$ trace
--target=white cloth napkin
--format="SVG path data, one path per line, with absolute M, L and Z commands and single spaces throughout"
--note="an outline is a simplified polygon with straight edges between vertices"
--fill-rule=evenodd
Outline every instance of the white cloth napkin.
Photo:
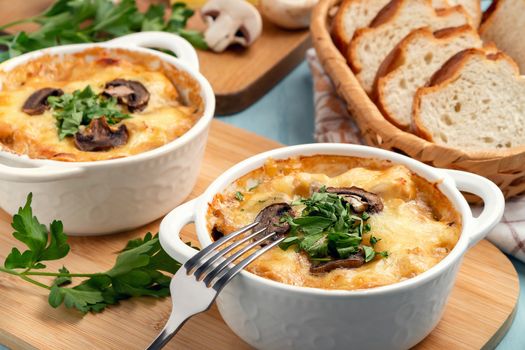
M 362 144 L 363 142 L 358 128 L 347 110 L 345 102 L 337 94 L 334 85 L 324 70 L 317 57 L 314 49 L 309 49 L 306 56 L 313 77 L 315 116 L 315 138 L 317 142 L 337 142 Z M 507 201 L 504 216 L 502 220 L 488 236 L 489 240 L 505 252 L 525 262 L 525 197 L 518 197 Z M 474 213 L 480 213 L 480 207 L 473 208 Z

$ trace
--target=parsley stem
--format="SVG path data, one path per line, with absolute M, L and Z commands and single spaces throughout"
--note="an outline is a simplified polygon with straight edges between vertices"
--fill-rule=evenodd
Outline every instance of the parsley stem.
M 0 267 L 0 271 L 13 275 L 17 276 L 26 281 L 46 289 L 51 289 L 50 287 L 44 284 L 26 276 L 16 271 L 11 269 L 7 269 L 2 267 Z
M 71 273 L 64 273 L 46 272 L 42 272 L 33 271 L 29 272 L 26 272 L 22 274 L 27 275 L 43 276 L 62 277 L 84 277 L 88 278 L 96 276 L 101 275 L 100 273 L 91 274 L 87 273 L 85 274 Z
M 40 16 L 34 16 L 36 17 L 25 18 L 27 19 L 22 19 L 11 22 L 4 25 L 0 26 L 0 30 L 4 30 L 15 25 L 26 23 L 30 23 L 35 21 L 35 20 L 40 18 Z
M 44 284 L 26 276 L 22 275 L 19 274 L 18 276 L 24 280 L 28 282 L 32 283 L 38 286 L 45 288 L 49 290 L 52 288 Z

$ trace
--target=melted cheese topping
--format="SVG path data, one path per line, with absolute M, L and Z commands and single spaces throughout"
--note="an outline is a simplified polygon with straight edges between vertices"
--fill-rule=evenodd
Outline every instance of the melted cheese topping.
M 285 202 L 289 203 L 302 197 L 310 197 L 310 187 L 323 185 L 337 187 L 357 186 L 380 196 L 384 204 L 384 211 L 370 216 L 371 232 L 363 234 L 363 244 L 368 245 L 371 234 L 381 239 L 375 246 L 376 251 L 389 251 L 389 258 L 378 258 L 355 269 L 340 268 L 324 274 L 310 274 L 310 262 L 304 254 L 295 252 L 293 248 L 284 251 L 277 246 L 248 266 L 249 271 L 263 277 L 287 284 L 328 289 L 357 290 L 392 284 L 415 276 L 429 269 L 443 259 L 457 243 L 461 230 L 461 219 L 447 198 L 432 184 L 413 173 L 406 167 L 385 161 L 333 156 L 314 156 L 280 161 L 269 160 L 264 167 L 247 174 L 228 187 L 222 194 L 218 194 L 210 205 L 208 213 L 208 224 L 210 231 L 214 227 L 226 234 L 252 222 L 261 210 L 272 203 Z M 244 198 L 240 202 L 235 195 L 239 190 Z M 300 214 L 300 207 L 293 207 L 296 213 Z
M 0 93 L 0 140 L 4 149 L 33 158 L 43 158 L 66 161 L 88 161 L 118 158 L 136 154 L 159 147 L 179 137 L 190 129 L 199 118 L 198 106 L 184 106 L 179 95 L 182 86 L 176 87 L 161 68 L 153 69 L 146 65 L 123 58 L 113 58 L 107 51 L 99 50 L 95 56 L 77 55 L 69 57 L 59 64 L 48 56 L 29 63 L 23 71 L 17 70 L 7 73 L 2 79 L 2 89 Z M 53 112 L 49 110 L 40 115 L 30 116 L 21 111 L 23 104 L 32 93 L 39 89 L 46 87 L 60 88 L 66 93 L 71 93 L 75 90 L 82 90 L 89 84 L 96 93 L 100 93 L 107 82 L 119 78 L 140 81 L 151 94 L 147 107 L 142 111 L 128 114 L 132 116 L 111 127 L 116 129 L 121 123 L 128 127 L 129 137 L 127 144 L 102 152 L 86 152 L 75 148 L 73 136 L 60 140 Z

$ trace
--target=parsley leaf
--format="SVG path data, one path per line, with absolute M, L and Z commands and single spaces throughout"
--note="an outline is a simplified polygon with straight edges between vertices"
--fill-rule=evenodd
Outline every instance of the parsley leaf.
M 104 41 L 115 37 L 146 30 L 152 30 L 165 31 L 181 35 L 195 47 L 204 50 L 208 49 L 201 32 L 185 29 L 188 20 L 195 12 L 179 1 L 171 6 L 170 15 L 166 18 L 164 5 L 150 5 L 146 12 L 142 13 L 138 9 L 134 0 L 123 0 L 119 1 L 105 0 L 58 0 L 40 15 L 21 21 L 17 21 L 0 26 L 0 30 L 4 30 L 22 22 L 36 24 L 40 26 L 38 30 L 30 33 L 22 32 L 15 34 L 10 34 L 0 37 L 0 44 L 5 45 L 6 50 L 0 53 L 0 62 L 24 53 L 52 46 L 67 44 Z
M 18 249 L 14 247 L 11 252 L 7 257 L 4 263 L 4 266 L 9 269 L 24 268 L 28 268 L 32 265 L 33 259 L 33 252 L 28 250 L 22 254 Z
M 100 312 L 108 306 L 128 298 L 140 296 L 163 297 L 170 295 L 169 285 L 172 278 L 164 273 L 173 274 L 180 268 L 181 264 L 170 257 L 161 247 L 158 236 L 147 233 L 143 238 L 139 238 L 129 241 L 117 257 L 114 266 L 106 272 L 80 274 L 71 272 L 64 266 L 57 272 L 33 271 L 44 267 L 43 261 L 56 260 L 62 258 L 68 254 L 70 247 L 67 243 L 67 237 L 63 232 L 62 221 L 53 221 L 49 228 L 49 235 L 45 226 L 39 223 L 38 219 L 33 216 L 31 205 L 33 195 L 29 194 L 26 203 L 13 218 L 14 236 L 30 248 L 22 253 L 14 247 L 4 262 L 4 268 L 0 267 L 0 271 L 14 275 L 38 286 L 49 290 L 48 302 L 53 307 L 58 307 L 63 304 L 68 308 L 74 308 L 84 313 L 89 312 Z M 49 276 L 56 277 L 50 286 L 33 279 L 33 276 Z M 84 278 L 81 282 L 72 287 L 67 286 L 73 283 L 73 278 Z
M 370 244 L 373 246 L 382 239 L 380 238 L 378 238 L 374 236 L 371 236 L 370 239 Z
M 379 239 L 373 236 L 369 239 L 372 247 L 362 244 L 362 235 L 372 229 L 367 221 L 371 216 L 367 213 L 357 214 L 353 212 L 350 205 L 339 195 L 326 192 L 325 186 L 317 192 L 313 193 L 311 197 L 293 202 L 292 205 L 305 205 L 300 215 L 296 217 L 285 216 L 281 219 L 290 225 L 290 231 L 285 239 L 280 244 L 281 249 L 286 250 L 292 246 L 296 246 L 298 251 L 303 251 L 308 254 L 310 260 L 320 262 L 346 258 L 362 249 L 365 257 L 365 263 L 373 260 L 376 254 L 373 246 Z M 377 253 L 383 257 L 388 257 L 388 253 Z
M 56 220 L 51 223 L 50 228 L 50 234 L 49 236 L 50 240 L 49 245 L 45 248 L 40 257 L 41 260 L 46 260 L 46 261 L 59 259 L 65 257 L 69 253 L 70 247 L 67 243 L 67 237 L 63 231 L 63 225 L 61 221 L 56 221 Z
M 51 288 L 48 301 L 51 306 L 55 308 L 64 303 L 67 308 L 75 308 L 80 311 L 85 312 L 89 312 L 92 305 L 105 301 L 100 291 L 95 291 L 81 290 L 73 288 L 66 288 L 53 285 Z
M 57 124 L 59 131 L 59 137 L 62 139 L 67 136 L 71 136 L 78 132 L 81 125 L 88 125 L 94 119 L 104 116 L 109 124 L 115 124 L 119 122 L 123 119 L 132 118 L 129 114 L 122 113 L 116 99 L 95 94 L 95 93 L 89 85 L 82 90 L 76 90 L 71 94 L 66 93 L 60 96 L 52 96 L 48 97 L 48 103 L 54 112 L 54 116 L 57 120 Z
M 53 283 L 53 285 L 62 286 L 67 285 L 72 283 L 72 278 L 69 276 L 70 274 L 69 270 L 65 267 L 63 265 L 63 267 L 59 269 L 59 274 L 62 274 L 62 276 L 60 276 L 56 277 Z
M 365 263 L 370 261 L 373 260 L 376 254 L 375 250 L 371 247 L 364 245 L 361 247 L 364 249 L 365 257 Z
M 15 230 L 13 236 L 26 245 L 29 249 L 21 253 L 17 248 L 13 248 L 11 252 L 7 257 L 4 263 L 4 266 L 11 269 L 16 268 L 40 269 L 46 266 L 40 262 L 60 259 L 67 255 L 69 251 L 69 246 L 66 242 L 67 238 L 63 232 L 62 223 L 55 220 L 50 226 L 50 234 L 48 240 L 48 234 L 45 225 L 40 224 L 37 218 L 33 215 L 31 206 L 32 200 L 32 194 L 29 193 L 25 206 L 19 209 L 18 213 L 14 215 L 12 225 Z
M 47 242 L 47 230 L 45 226 L 39 223 L 38 219 L 33 216 L 31 207 L 32 199 L 32 193 L 27 198 L 25 206 L 19 209 L 18 213 L 13 216 L 12 226 L 15 230 L 13 236 L 27 245 L 32 254 L 34 261 L 36 261 L 44 249 Z
M 237 191 L 235 194 L 235 198 L 239 201 L 243 201 L 244 200 L 244 196 L 241 192 Z

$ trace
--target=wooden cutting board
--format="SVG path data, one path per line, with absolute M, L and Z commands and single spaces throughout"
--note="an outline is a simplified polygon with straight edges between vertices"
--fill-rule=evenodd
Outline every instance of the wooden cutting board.
M 46 291 L 10 275 L 0 274 L 0 343 L 15 349 L 144 349 L 162 328 L 170 313 L 171 305 L 169 298 L 164 299 L 140 298 L 124 301 L 99 314 L 88 314 L 83 317 L 77 312 L 63 308 L 53 309 L 48 305 Z M 493 349 L 508 329 L 513 319 L 519 292 L 518 277 L 513 265 L 497 248 L 487 241 L 482 241 L 466 255 L 443 318 L 431 335 L 418 345 L 416 349 Z M 190 197 L 198 196 L 218 175 L 237 162 L 257 153 L 278 147 L 278 143 L 214 120 L 199 180 Z M 113 264 L 116 252 L 122 248 L 128 240 L 149 232 L 158 232 L 159 220 L 131 232 L 108 236 L 87 238 L 75 237 L 70 238 L 71 252 L 63 262 L 48 264 L 51 269 L 57 269 L 63 265 L 78 273 L 105 271 Z M 207 312 L 191 319 L 169 345 L 167 349 L 249 349 L 248 345 L 233 334 L 223 322 L 215 306 Z M 10 218 L 5 212 L 0 211 L 0 261 L 4 261 L 12 246 L 22 247 L 11 235 Z M 186 227 L 183 237 L 196 243 L 193 227 Z
M 240 112 L 254 103 L 275 85 L 295 67 L 304 60 L 305 52 L 311 45 L 309 30 L 287 30 L 281 29 L 264 19 L 262 36 L 248 49 L 234 48 L 219 54 L 209 51 L 198 51 L 202 74 L 209 80 L 215 93 L 217 102 L 216 109 L 216 115 L 226 115 Z M 39 14 L 49 6 L 55 0 L 41 0 L 21 1 L 15 5 L 9 0 L 0 0 L 0 25 Z M 198 14 L 190 18 L 189 27 L 196 29 L 203 30 L 205 27 Z M 32 25 L 20 25 L 11 30 L 33 30 L 38 27 Z M 136 0 L 140 8 L 147 8 L 147 3 L 154 0 Z M 196 1 L 187 1 L 193 5 Z

